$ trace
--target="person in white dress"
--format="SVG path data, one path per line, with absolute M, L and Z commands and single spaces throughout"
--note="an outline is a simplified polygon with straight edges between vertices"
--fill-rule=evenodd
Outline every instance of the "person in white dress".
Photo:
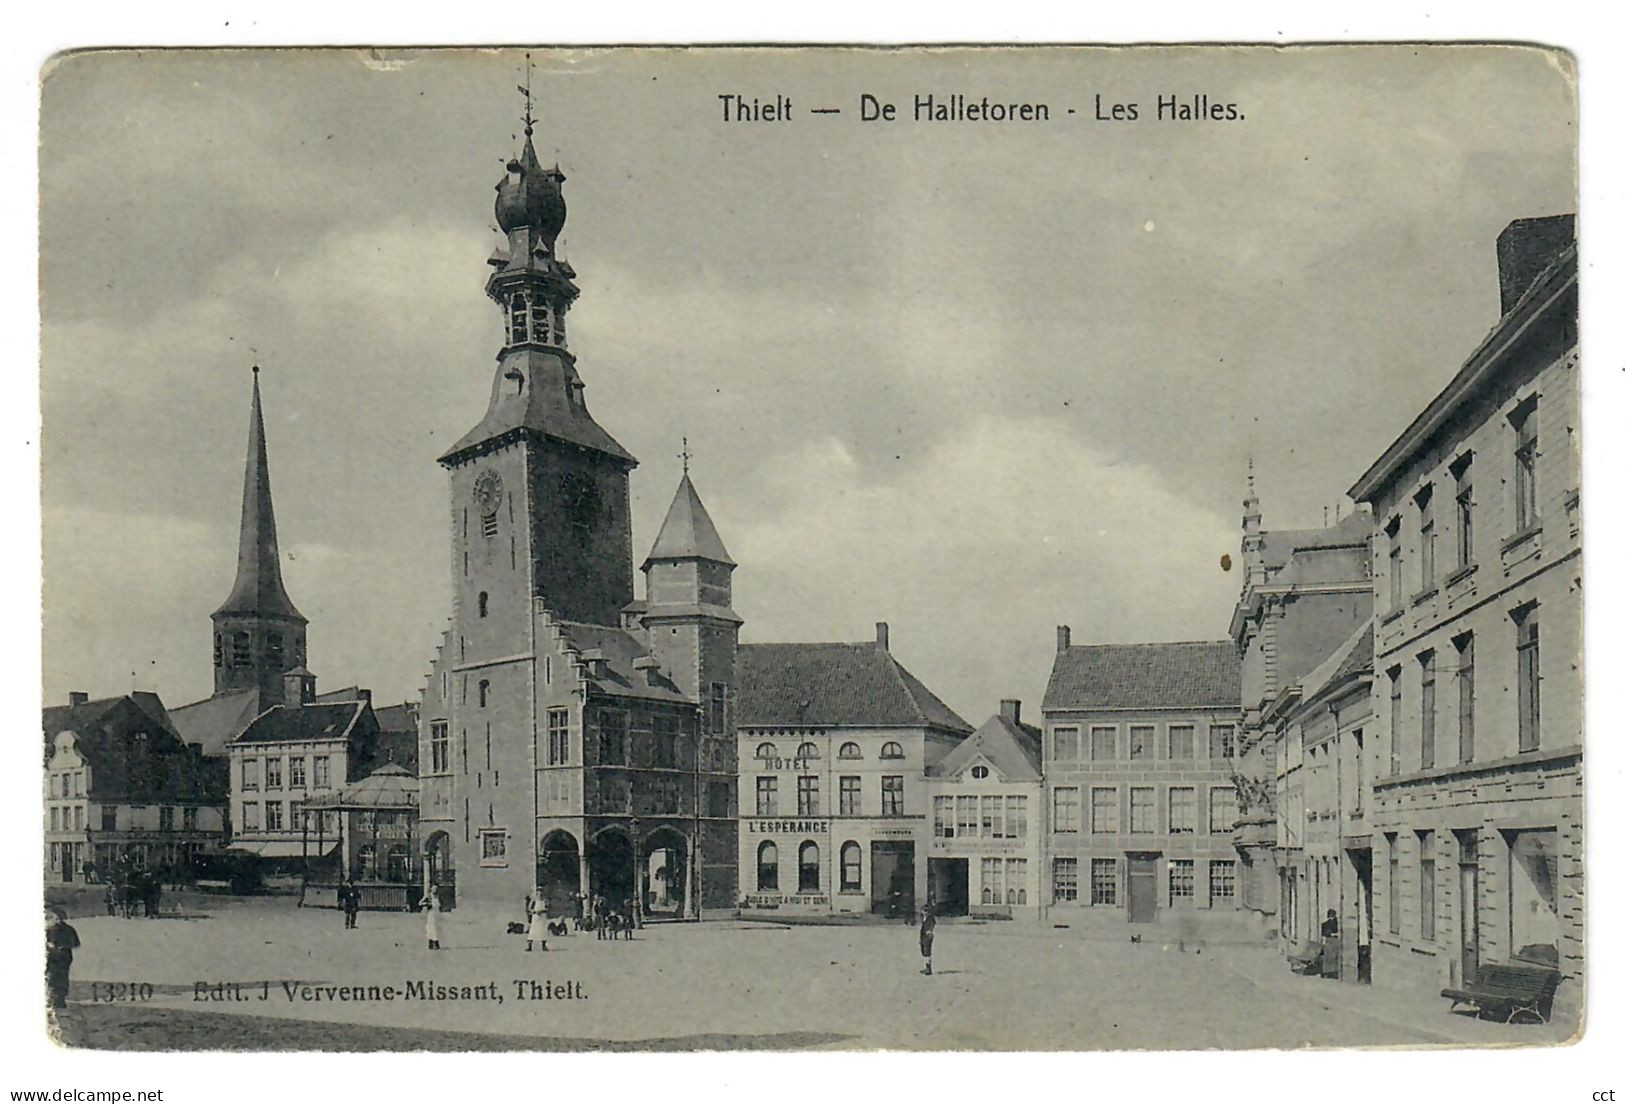
M 429 950 L 440 950 L 439 919 L 441 908 L 438 892 L 436 887 L 431 886 L 427 891 L 421 905 L 424 910 L 426 918 L 426 933 Z
M 527 903 L 527 914 L 526 951 L 531 952 L 534 942 L 540 942 L 542 951 L 548 951 L 546 938 L 550 921 L 546 899 L 540 887 L 535 887 Z

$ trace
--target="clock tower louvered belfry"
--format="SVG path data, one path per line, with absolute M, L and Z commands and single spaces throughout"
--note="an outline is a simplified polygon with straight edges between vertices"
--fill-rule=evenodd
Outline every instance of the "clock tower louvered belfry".
M 528 91 L 523 144 L 496 188 L 495 218 L 503 240 L 490 258 L 486 292 L 501 310 L 502 334 L 484 416 L 438 460 L 451 477 L 453 612 L 425 686 L 419 733 L 420 821 L 425 850 L 425 879 L 448 907 L 501 912 L 538 890 L 561 916 L 581 897 L 600 897 L 621 911 L 679 920 L 734 903 L 736 834 L 731 707 L 736 619 L 728 608 L 730 562 L 706 517 L 710 542 L 696 551 L 669 535 L 652 555 L 651 587 L 660 578 L 658 601 L 635 602 L 629 480 L 637 460 L 593 419 L 566 335 L 566 318 L 580 291 L 557 243 L 565 218 L 561 170 L 544 168 L 536 155 Z M 704 514 L 686 475 L 679 499 Z

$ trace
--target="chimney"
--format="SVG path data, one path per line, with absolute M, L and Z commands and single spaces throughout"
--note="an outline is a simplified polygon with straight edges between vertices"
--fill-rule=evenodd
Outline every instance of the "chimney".
M 881 621 L 876 623 L 876 642 L 881 650 L 889 652 L 889 627 L 887 622 Z
M 370 689 L 357 689 L 357 699 L 364 702 L 371 704 L 372 698 L 372 693 Z
M 68 698 L 68 702 L 69 706 L 81 706 L 87 704 L 89 699 L 87 692 L 79 691 L 70 691 Z
M 315 696 L 315 676 L 303 667 L 298 667 L 283 674 L 283 705 L 296 707 L 312 703 Z
M 1019 725 L 1021 721 L 1021 701 L 1017 699 L 1002 699 L 1000 703 L 1000 712 L 1001 716 L 1012 723 Z
M 1071 647 L 1071 631 L 1070 626 L 1064 625 L 1059 625 L 1056 630 L 1057 652 L 1063 652 Z
M 1574 214 L 1564 214 L 1544 217 L 1513 220 L 1502 232 L 1497 240 L 1501 311 L 1504 316 L 1512 309 L 1542 271 L 1565 249 L 1574 242 Z

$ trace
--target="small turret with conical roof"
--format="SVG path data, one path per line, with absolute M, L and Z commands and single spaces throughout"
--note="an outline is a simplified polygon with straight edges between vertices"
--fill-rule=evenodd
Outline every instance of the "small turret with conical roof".
M 297 610 L 287 593 L 281 575 L 259 382 L 259 367 L 253 368 L 250 422 L 235 581 L 226 601 L 213 613 L 215 692 L 258 688 L 266 704 L 281 702 L 284 689 L 283 673 L 304 665 L 307 619 Z

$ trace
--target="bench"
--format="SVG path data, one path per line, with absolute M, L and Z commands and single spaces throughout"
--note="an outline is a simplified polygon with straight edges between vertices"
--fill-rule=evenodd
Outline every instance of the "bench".
M 1530 1022 L 1547 1023 L 1550 1017 L 1552 1000 L 1562 976 L 1556 968 L 1533 964 L 1485 964 L 1480 966 L 1476 980 L 1459 988 L 1442 989 L 1440 995 L 1451 1000 L 1451 1010 L 1462 1004 L 1476 1006 L 1479 1019 L 1494 1014 L 1508 1023 Z

